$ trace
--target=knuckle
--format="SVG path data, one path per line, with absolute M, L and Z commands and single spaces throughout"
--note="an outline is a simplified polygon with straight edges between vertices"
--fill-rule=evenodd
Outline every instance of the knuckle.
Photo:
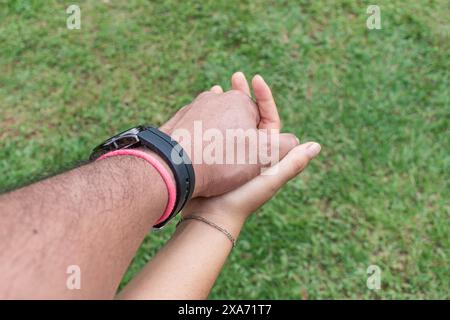
M 248 96 L 246 94 L 239 90 L 232 89 L 227 92 L 227 95 L 238 98 L 248 98 Z
M 243 92 L 239 90 L 229 90 L 231 91 L 227 91 L 223 96 L 223 99 L 227 99 L 229 103 L 236 107 L 240 107 L 245 106 L 255 117 L 260 115 L 259 114 L 257 106 L 252 99 L 248 95 Z
M 211 96 L 212 94 L 213 93 L 209 91 L 205 91 L 201 93 L 197 96 L 197 99 L 201 99 L 205 97 Z
M 293 148 L 294 147 L 298 144 L 297 139 L 297 137 L 293 134 L 289 134 L 291 133 L 287 134 L 286 133 L 287 140 L 287 144 L 288 142 L 289 147 Z

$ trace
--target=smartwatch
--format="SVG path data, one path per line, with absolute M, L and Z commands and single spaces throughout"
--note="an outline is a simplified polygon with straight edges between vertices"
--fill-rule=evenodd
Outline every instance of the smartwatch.
M 164 226 L 174 217 L 180 212 L 192 195 L 195 187 L 195 173 L 191 161 L 186 153 L 180 145 L 168 135 L 154 127 L 141 125 L 129 129 L 114 136 L 108 139 L 95 148 L 91 153 L 90 160 L 94 160 L 109 152 L 117 150 L 144 147 L 158 154 L 167 163 L 173 174 L 176 186 L 176 198 L 174 207 L 168 218 L 158 224 L 153 226 L 154 229 L 160 229 Z

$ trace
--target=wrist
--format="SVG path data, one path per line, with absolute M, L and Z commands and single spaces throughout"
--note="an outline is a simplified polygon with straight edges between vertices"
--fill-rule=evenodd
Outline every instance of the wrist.
M 140 177 L 141 179 L 146 177 L 145 171 L 151 171 L 156 174 L 154 178 L 150 180 L 153 183 L 147 192 L 157 188 L 155 183 L 159 180 L 162 181 L 166 188 L 159 188 L 163 192 L 165 191 L 168 198 L 167 206 L 160 219 L 156 221 L 154 228 L 160 229 L 182 209 L 190 198 L 195 190 L 195 173 L 187 153 L 183 152 L 182 147 L 168 135 L 162 131 L 155 128 L 143 125 L 139 125 L 124 131 L 106 140 L 92 150 L 90 160 L 101 160 L 112 157 L 121 156 L 126 156 L 126 158 L 134 158 L 132 163 L 139 163 L 146 162 L 153 170 L 145 169 L 137 171 L 130 178 Z
M 192 211 L 187 213 L 183 213 L 183 218 L 187 218 L 192 215 L 199 216 L 208 220 L 227 230 L 235 239 L 239 236 L 240 231 L 245 223 L 248 216 L 240 213 L 235 213 L 212 211 Z
M 121 201 L 114 205 L 121 205 L 122 202 L 132 203 L 134 207 L 138 208 L 146 213 L 153 224 L 164 212 L 168 205 L 169 199 L 169 194 L 167 190 L 167 185 L 161 175 L 156 168 L 142 158 L 131 155 L 111 155 L 99 159 L 91 164 L 97 167 L 97 172 L 102 176 L 108 176 L 113 178 L 105 187 L 115 190 L 120 190 Z M 106 201 L 114 204 L 115 200 L 111 198 Z M 144 153 L 148 152 L 139 150 Z
M 165 222 L 172 217 L 174 212 L 177 201 L 177 195 L 175 178 L 168 165 L 160 156 L 145 148 L 138 148 L 134 149 L 125 149 L 115 150 L 105 154 L 96 160 L 104 160 L 110 158 L 118 167 L 126 160 L 129 164 L 126 171 L 128 171 L 127 177 L 127 181 L 140 180 L 146 180 L 138 184 L 129 184 L 129 188 L 133 189 L 133 193 L 140 193 L 142 198 L 141 202 L 146 203 L 145 199 L 151 198 L 151 195 L 159 194 L 156 203 L 160 208 L 160 204 L 166 204 L 164 208 L 158 216 L 159 219 L 155 219 L 154 227 L 160 228 L 161 223 Z M 145 194 L 143 198 L 142 195 L 143 190 Z
M 158 229 L 165 225 L 169 220 L 175 216 L 178 210 L 177 208 L 177 204 L 180 200 L 179 199 L 180 195 L 177 187 L 177 182 L 174 174 L 169 165 L 164 158 L 157 153 L 145 147 L 140 147 L 135 150 L 146 155 L 142 157 L 148 162 L 147 165 L 151 165 L 154 170 L 158 172 L 160 180 L 164 182 L 165 186 L 164 190 L 167 195 L 167 205 L 163 213 L 159 217 L 156 221 L 153 227 Z M 157 186 L 152 183 L 151 187 L 154 188 Z
M 203 164 L 198 164 L 194 163 L 193 157 L 193 153 L 192 151 L 190 142 L 174 139 L 172 135 L 173 130 L 169 128 L 162 126 L 158 128 L 158 129 L 169 136 L 181 146 L 188 156 L 191 161 L 195 176 L 195 188 L 193 192 L 192 197 L 193 198 L 197 197 L 202 194 L 203 188 L 203 184 L 204 180 L 203 178 L 204 168 Z
M 135 149 L 144 152 L 157 160 L 165 169 L 168 173 L 173 184 L 176 184 L 175 178 L 172 171 L 166 161 L 160 156 L 155 152 L 152 151 L 145 147 L 140 147 Z M 140 174 L 143 172 L 137 172 L 134 174 Z M 148 162 L 147 164 L 143 163 L 147 166 L 149 166 Z M 142 170 L 142 168 L 138 169 L 141 170 Z M 150 183 L 152 182 L 151 180 Z

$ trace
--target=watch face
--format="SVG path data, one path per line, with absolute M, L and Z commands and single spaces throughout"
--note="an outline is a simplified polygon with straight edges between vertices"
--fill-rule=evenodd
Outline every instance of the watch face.
M 111 151 L 129 148 L 138 144 L 139 142 L 138 133 L 142 131 L 144 128 L 143 126 L 139 126 L 127 130 L 120 133 L 115 136 L 108 139 L 94 149 L 90 159 L 95 159 L 106 153 Z

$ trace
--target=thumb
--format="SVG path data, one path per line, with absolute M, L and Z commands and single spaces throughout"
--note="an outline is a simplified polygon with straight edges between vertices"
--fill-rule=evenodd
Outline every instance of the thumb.
M 294 148 L 277 164 L 269 168 L 262 174 L 251 180 L 239 188 L 230 192 L 226 195 L 235 205 L 239 211 L 249 214 L 257 209 L 274 196 L 277 191 L 286 183 L 297 175 L 308 165 L 309 161 L 319 154 L 321 148 L 319 144 L 314 142 L 309 142 L 300 145 Z

